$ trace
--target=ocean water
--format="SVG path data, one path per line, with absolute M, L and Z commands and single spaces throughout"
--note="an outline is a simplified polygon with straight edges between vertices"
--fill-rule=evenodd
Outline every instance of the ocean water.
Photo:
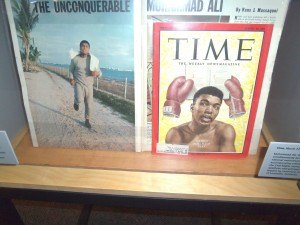
M 103 78 L 111 79 L 121 81 L 125 81 L 126 77 L 127 78 L 127 82 L 134 82 L 134 72 L 132 71 L 124 71 L 112 69 L 105 68 L 101 68 L 102 74 L 103 74 Z
M 116 69 L 106 68 L 101 68 L 102 73 L 102 77 L 106 79 L 120 81 L 124 83 L 127 77 L 127 82 L 132 83 L 134 83 L 134 72 L 132 71 L 124 71 Z M 68 69 L 69 67 L 69 65 L 63 64 L 58 64 L 44 63 L 45 65 L 54 66 L 56 67 Z

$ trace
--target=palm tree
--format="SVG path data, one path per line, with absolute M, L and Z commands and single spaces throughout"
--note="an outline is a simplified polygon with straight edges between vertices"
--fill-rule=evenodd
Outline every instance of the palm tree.
M 34 9 L 30 10 L 30 4 L 29 0 L 14 0 L 13 5 L 13 10 L 15 14 L 14 18 L 15 20 L 16 29 L 18 34 L 18 37 L 21 38 L 23 44 L 25 48 L 25 71 L 29 71 L 29 63 L 30 43 L 30 33 L 34 27 L 38 22 L 39 18 Z
M 30 51 L 29 58 L 33 63 L 34 61 L 35 66 L 38 60 L 39 56 L 41 56 L 41 52 L 37 50 L 39 49 L 38 48 L 31 45 L 30 47 Z

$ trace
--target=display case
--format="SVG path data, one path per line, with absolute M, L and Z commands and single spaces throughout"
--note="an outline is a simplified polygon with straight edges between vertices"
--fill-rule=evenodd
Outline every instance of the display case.
M 298 137 L 298 125 L 297 110 L 298 89 L 295 81 L 298 68 L 297 61 L 299 57 L 297 40 L 300 34 L 297 22 L 299 18 L 298 12 L 300 5 L 298 1 L 292 1 L 283 30 L 275 65 L 273 82 L 263 130 L 269 132 L 264 132 L 259 135 L 259 145 L 256 149 L 256 153 L 243 158 L 225 158 L 185 157 L 169 155 L 154 155 L 150 152 L 119 151 L 104 151 L 99 145 L 99 150 L 84 149 L 68 147 L 34 147 L 23 107 L 21 92 L 21 86 L 18 80 L 17 67 L 14 59 L 15 55 L 10 37 L 11 33 L 5 8 L 4 3 L 0 2 L 1 10 L 1 30 L 0 35 L 7 53 L 7 57 L 1 56 L 1 79 L 6 83 L 1 90 L 0 103 L 5 106 L 5 110 L 0 110 L 0 130 L 7 130 L 20 164 L 14 166 L 0 165 L 0 185 L 3 195 L 12 197 L 7 190 L 34 191 L 43 191 L 71 193 L 81 193 L 110 196 L 127 196 L 140 198 L 171 199 L 194 201 L 202 201 L 280 204 L 297 206 L 300 202 L 300 194 L 297 184 L 297 180 L 287 179 L 261 178 L 258 174 L 272 136 L 277 141 L 298 141 L 298 139 L 286 139 L 272 132 L 288 130 Z M 286 121 L 280 127 L 276 126 L 277 121 Z M 280 99 L 280 109 L 275 107 Z M 288 88 L 289 84 L 294 84 L 294 88 Z M 288 108 L 293 108 L 293 110 L 284 111 Z M 288 104 L 282 107 L 282 102 Z M 294 120 L 286 119 L 294 117 Z

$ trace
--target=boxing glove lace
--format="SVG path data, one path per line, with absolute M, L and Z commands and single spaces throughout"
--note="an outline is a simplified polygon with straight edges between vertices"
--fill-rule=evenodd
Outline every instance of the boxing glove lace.
M 231 78 L 227 80 L 226 80 L 224 84 L 228 91 L 229 91 L 230 95 L 229 99 L 224 99 L 225 103 L 229 106 L 229 117 L 231 118 L 235 118 L 241 116 L 246 113 L 245 107 L 244 106 L 245 104 L 243 100 L 243 91 L 241 87 L 241 85 L 239 81 L 236 77 L 232 76 L 231 77 Z

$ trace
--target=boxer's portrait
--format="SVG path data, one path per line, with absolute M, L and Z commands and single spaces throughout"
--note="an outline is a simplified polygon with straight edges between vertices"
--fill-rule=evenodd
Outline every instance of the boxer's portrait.
M 205 152 L 236 152 L 234 144 L 236 134 L 232 125 L 216 120 L 223 100 L 223 92 L 217 88 L 212 86 L 208 86 L 200 89 L 194 94 L 193 101 L 190 107 L 190 109 L 192 116 L 192 120 L 178 126 L 171 128 L 166 135 L 165 142 L 168 144 L 188 145 L 190 153 Z M 167 113 L 172 111 L 178 115 L 180 114 L 180 100 L 186 97 L 192 84 L 185 82 L 185 89 L 176 92 L 177 96 L 175 97 L 178 103 L 176 105 L 173 100 L 168 99 L 164 106 Z M 234 109 L 230 109 L 230 116 L 237 109 L 244 111 L 242 99 L 235 98 L 234 102 L 229 99 L 230 102 L 226 103 L 229 107 L 233 107 Z M 239 86 L 233 86 L 235 93 Z M 237 107 L 232 104 L 241 104 Z M 229 83 L 232 89 L 233 84 Z M 172 86 L 171 91 L 175 88 Z M 179 94 L 182 97 L 178 97 Z

